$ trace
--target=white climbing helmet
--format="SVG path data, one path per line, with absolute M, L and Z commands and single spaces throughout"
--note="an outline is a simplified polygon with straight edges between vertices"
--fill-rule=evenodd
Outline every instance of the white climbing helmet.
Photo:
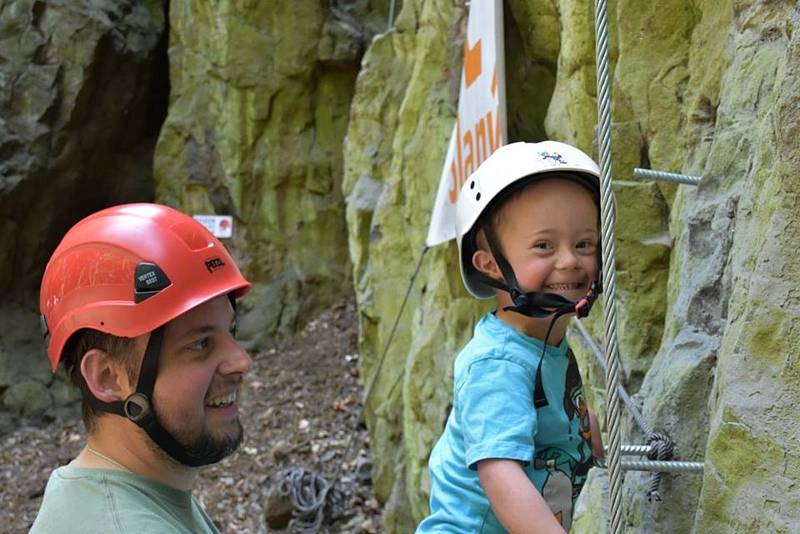
M 472 264 L 472 257 L 476 249 L 474 237 L 471 233 L 483 214 L 496 198 L 515 184 L 521 185 L 521 180 L 535 176 L 540 179 L 555 173 L 577 181 L 589 189 L 599 206 L 599 167 L 591 158 L 579 149 L 564 143 L 553 141 L 545 141 L 537 143 L 517 142 L 500 147 L 484 161 L 462 186 L 456 208 L 456 233 L 462 279 L 467 290 L 475 297 L 484 299 L 494 296 L 494 289 L 481 281 L 481 277 Z

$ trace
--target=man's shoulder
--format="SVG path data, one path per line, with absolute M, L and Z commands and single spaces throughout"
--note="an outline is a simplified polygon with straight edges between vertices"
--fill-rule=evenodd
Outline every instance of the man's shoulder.
M 114 524 L 101 521 L 103 514 L 98 510 L 105 506 L 105 496 L 102 490 L 102 478 L 90 470 L 76 469 L 70 466 L 63 466 L 54 470 L 49 477 L 41 506 L 31 529 L 31 534 L 47 534 L 57 532 L 75 532 L 98 533 L 102 531 L 113 533 L 120 532 Z
M 54 471 L 50 476 L 41 507 L 31 531 L 35 534 L 59 532 L 102 533 L 199 532 L 215 532 L 214 528 L 206 524 L 204 513 L 189 496 L 184 502 L 174 500 L 170 494 L 166 495 L 147 480 L 129 473 L 96 469 L 76 468 L 65 466 Z

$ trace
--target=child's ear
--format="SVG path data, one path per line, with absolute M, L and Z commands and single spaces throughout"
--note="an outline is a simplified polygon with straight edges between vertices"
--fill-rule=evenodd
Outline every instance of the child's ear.
M 472 258 L 472 264 L 478 271 L 494 279 L 502 279 L 502 274 L 492 254 L 488 251 L 479 249 L 480 250 L 475 251 Z

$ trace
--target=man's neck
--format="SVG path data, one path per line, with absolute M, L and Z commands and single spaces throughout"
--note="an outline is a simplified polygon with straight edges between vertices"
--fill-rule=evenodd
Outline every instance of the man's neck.
M 126 470 L 143 477 L 177 489 L 186 491 L 191 490 L 198 470 L 184 466 L 167 457 L 165 453 L 155 445 L 143 431 L 130 422 L 114 416 L 102 418 L 87 439 L 87 446 L 72 463 L 77 467 L 98 468 Z M 120 421 L 109 421 L 113 417 Z

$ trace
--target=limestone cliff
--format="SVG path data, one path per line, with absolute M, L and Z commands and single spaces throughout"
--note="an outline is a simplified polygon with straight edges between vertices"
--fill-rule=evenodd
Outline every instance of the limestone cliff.
M 350 102 L 361 55 L 374 30 L 368 3 L 310 2 L 197 2 L 172 2 L 170 14 L 170 107 L 155 153 L 156 198 L 192 213 L 213 213 L 234 215 L 234 235 L 229 244 L 255 288 L 245 303 L 238 331 L 251 348 L 278 332 L 287 332 L 303 324 L 306 317 L 350 292 L 350 268 L 342 195 L 342 143 L 347 126 Z
M 798 435 L 790 415 L 799 391 L 796 350 L 800 330 L 797 261 L 797 187 L 790 173 L 797 158 L 797 78 L 796 9 L 782 2 L 618 1 L 610 5 L 613 76 L 613 162 L 618 211 L 618 272 L 621 358 L 625 385 L 641 399 L 647 420 L 676 440 L 678 458 L 707 460 L 705 475 L 667 476 L 661 490 L 664 501 L 650 504 L 644 495 L 649 476 L 629 472 L 625 484 L 626 522 L 634 532 L 792 531 L 798 528 Z M 369 392 L 367 420 L 371 429 L 377 494 L 387 500 L 386 529 L 406 532 L 427 511 L 427 456 L 441 430 L 451 397 L 452 361 L 484 307 L 468 298 L 461 286 L 452 243 L 428 252 L 379 375 L 374 376 L 422 244 L 454 113 L 465 12 L 448 1 L 406 1 L 393 31 L 377 38 L 367 51 L 357 83 L 345 151 L 345 190 L 355 286 L 361 317 L 363 371 Z M 596 115 L 592 3 L 550 0 L 512 0 L 506 3 L 506 44 L 510 140 L 560 139 L 592 152 Z M 599 532 L 604 528 L 603 472 L 596 471 L 582 501 L 575 532 Z M 704 180 L 697 188 L 640 182 L 631 178 L 634 166 L 701 174 Z M 602 377 L 584 355 L 583 364 L 594 406 L 603 414 Z M 638 442 L 643 437 L 632 430 L 625 442 Z M 599 335 L 599 307 L 591 323 Z

